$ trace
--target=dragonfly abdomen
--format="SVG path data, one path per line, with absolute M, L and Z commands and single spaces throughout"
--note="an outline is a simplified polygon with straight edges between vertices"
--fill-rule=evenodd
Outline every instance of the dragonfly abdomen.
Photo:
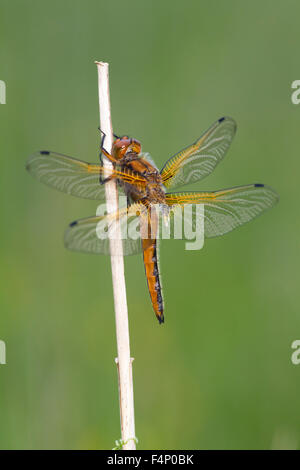
M 157 248 L 157 244 L 156 240 L 142 239 L 143 249 L 143 254 L 145 269 L 149 291 L 154 311 L 158 319 L 159 323 L 164 323 L 163 307 L 163 303 L 162 292 L 159 274 L 158 261 Z

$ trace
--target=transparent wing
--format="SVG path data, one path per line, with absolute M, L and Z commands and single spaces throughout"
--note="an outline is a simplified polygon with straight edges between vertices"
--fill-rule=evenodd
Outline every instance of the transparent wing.
M 223 117 L 217 121 L 193 144 L 176 154 L 168 160 L 161 171 L 161 175 L 165 186 L 168 189 L 195 182 L 202 179 L 211 173 L 219 162 L 223 159 L 230 145 L 236 130 L 236 123 L 231 117 Z
M 116 236 L 115 227 L 118 219 L 122 240 L 123 255 L 132 255 L 142 252 L 142 237 L 150 241 L 154 239 L 177 239 L 192 240 L 197 230 L 203 231 L 206 238 L 220 236 L 248 222 L 275 205 L 278 200 L 278 195 L 272 188 L 259 184 L 254 184 L 212 192 L 193 192 L 166 194 L 166 200 L 167 206 L 152 205 L 147 207 L 141 204 L 134 204 L 127 208 L 122 209 L 116 214 L 112 214 L 87 218 L 71 223 L 65 234 L 65 246 L 71 250 L 89 253 L 106 254 L 111 254 L 111 237 L 114 241 Z M 122 253 L 115 251 L 117 255 Z
M 118 221 L 121 233 L 122 241 L 122 253 L 115 250 L 114 254 L 132 255 L 142 252 L 141 236 L 139 228 L 140 224 L 140 217 L 144 217 L 145 211 L 145 207 L 139 204 L 132 204 L 129 208 L 122 209 L 116 214 L 109 214 L 81 219 L 71 223 L 66 231 L 64 240 L 66 248 L 74 251 L 78 251 L 88 253 L 111 255 L 111 240 L 117 239 L 116 225 L 116 221 Z
M 101 184 L 100 177 L 104 176 L 104 168 L 98 164 L 91 164 L 65 155 L 47 151 L 40 151 L 31 156 L 27 162 L 26 169 L 37 179 L 47 185 L 58 190 L 74 196 L 90 199 L 101 200 L 105 200 L 105 185 Z M 144 184 L 144 180 L 140 176 L 136 175 L 131 172 L 120 171 L 115 169 L 111 173 L 113 177 L 120 179 L 129 184 Z
M 156 164 L 150 154 L 151 153 L 146 152 L 144 153 L 142 152 L 138 155 L 142 158 L 146 160 L 155 168 L 159 171 L 159 169 L 158 169 Z
M 277 193 L 270 187 L 260 184 L 253 184 L 212 192 L 193 192 L 166 194 L 166 201 L 169 206 L 177 209 L 183 211 L 186 204 L 190 204 L 203 205 L 204 209 L 203 215 L 204 217 L 204 236 L 208 238 L 222 235 L 248 222 L 276 204 L 279 198 Z M 195 229 L 195 223 L 192 219 L 192 228 Z

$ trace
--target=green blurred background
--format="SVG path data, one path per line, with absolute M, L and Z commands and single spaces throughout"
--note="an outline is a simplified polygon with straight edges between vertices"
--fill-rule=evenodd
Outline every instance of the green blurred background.
M 71 220 L 95 214 L 96 202 L 73 198 L 43 186 L 25 172 L 25 161 L 35 150 L 48 148 L 96 163 L 99 145 L 97 72 L 94 60 L 109 61 L 114 132 L 136 136 L 161 168 L 168 157 L 193 141 L 215 120 L 225 114 L 235 118 L 239 129 L 226 159 L 207 180 L 186 189 L 216 189 L 260 181 L 275 187 L 281 196 L 280 204 L 261 218 L 221 238 L 208 241 L 200 252 L 185 252 L 183 242 L 163 241 L 161 248 L 161 270 L 166 307 L 166 324 L 159 326 L 151 307 L 141 256 L 126 258 L 126 276 L 134 376 L 136 430 L 140 449 L 181 449 L 300 448 L 299 398 L 300 366 L 291 364 L 291 342 L 300 337 L 299 287 L 299 198 L 298 194 L 300 106 L 291 104 L 291 82 L 299 78 L 299 2 L 263 0 L 157 1 L 0 0 L 0 79 L 7 83 L 7 105 L 0 105 L 1 143 L 0 338 L 7 343 L 7 364 L 0 366 L 0 445 L 2 449 L 90 448 L 111 449 L 120 434 L 117 384 L 115 327 L 109 258 L 66 252 L 62 242 L 64 230 Z

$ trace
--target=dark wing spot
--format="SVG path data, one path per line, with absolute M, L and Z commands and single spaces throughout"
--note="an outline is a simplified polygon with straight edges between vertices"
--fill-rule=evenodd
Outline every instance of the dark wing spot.
M 225 119 L 225 117 L 221 117 L 218 121 L 220 123 L 224 121 Z
M 43 150 L 39 152 L 41 153 L 40 154 L 44 155 L 48 155 L 51 153 L 49 151 Z
M 77 225 L 78 222 L 76 221 L 72 222 L 71 222 L 69 226 L 72 227 L 76 225 Z
M 264 184 L 256 183 L 258 184 L 254 184 L 255 187 L 264 187 Z

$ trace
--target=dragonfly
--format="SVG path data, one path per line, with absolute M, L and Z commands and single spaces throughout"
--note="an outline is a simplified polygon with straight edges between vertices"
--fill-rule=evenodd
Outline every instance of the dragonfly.
M 100 254 L 111 254 L 111 240 L 109 236 L 99 236 L 99 226 L 104 225 L 110 231 L 113 224 L 136 223 L 135 237 L 122 237 L 122 254 L 127 255 L 142 253 L 149 292 L 153 308 L 159 323 L 164 323 L 164 305 L 160 278 L 158 252 L 160 219 L 173 227 L 177 217 L 189 205 L 196 207 L 200 204 L 204 209 L 202 213 L 205 237 L 210 238 L 223 235 L 255 218 L 278 202 L 278 194 L 270 187 L 260 183 L 249 184 L 215 191 L 169 192 L 169 191 L 187 184 L 198 182 L 210 174 L 223 159 L 231 143 L 236 131 L 236 123 L 231 117 L 222 117 L 215 122 L 193 143 L 168 159 L 160 172 L 149 154 L 142 152 L 141 143 L 136 139 L 125 136 L 119 137 L 115 135 L 111 151 L 107 151 L 104 146 L 105 136 L 101 139 L 99 164 L 85 162 L 66 155 L 44 150 L 37 152 L 29 158 L 26 168 L 33 176 L 46 185 L 73 196 L 95 200 L 105 203 L 106 197 L 105 186 L 108 181 L 115 181 L 118 192 L 126 198 L 126 205 L 114 213 L 104 213 L 72 222 L 66 230 L 64 241 L 66 248 L 75 251 Z M 103 162 L 103 157 L 107 158 L 112 164 L 109 172 Z M 159 207 L 161 211 L 152 211 L 152 207 Z M 170 238 L 176 238 L 171 233 Z

